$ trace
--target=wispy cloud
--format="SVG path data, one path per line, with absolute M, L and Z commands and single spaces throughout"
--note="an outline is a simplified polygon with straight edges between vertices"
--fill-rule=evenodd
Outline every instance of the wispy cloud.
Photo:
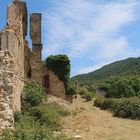
M 140 53 L 140 49 L 134 51 L 130 45 L 126 35 L 125 36 L 122 32 L 123 27 L 127 26 L 136 19 L 136 10 L 138 2 L 134 0 L 129 0 L 118 2 L 111 2 L 97 3 L 96 1 L 84 0 L 63 0 L 60 2 L 58 2 L 52 5 L 51 9 L 44 11 L 44 19 L 43 21 L 44 29 L 43 35 L 45 33 L 44 40 L 46 40 L 44 48 L 44 57 L 51 54 L 56 54 L 63 53 L 68 54 L 71 58 L 73 64 L 76 59 L 80 61 L 87 58 L 87 59 L 95 62 L 94 68 L 92 63 L 87 66 L 86 71 L 84 62 L 82 67 L 78 67 L 81 69 L 76 68 L 76 74 L 78 73 L 87 72 L 93 69 L 93 70 L 103 65 L 116 60 Z

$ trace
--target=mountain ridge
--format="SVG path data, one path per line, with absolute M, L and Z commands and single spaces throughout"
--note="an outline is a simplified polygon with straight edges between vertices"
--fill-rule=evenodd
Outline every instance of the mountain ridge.
M 120 75 L 125 76 L 130 75 L 134 76 L 135 75 L 140 75 L 140 57 L 134 58 L 135 57 L 131 57 L 123 60 L 120 60 L 104 66 L 99 69 L 92 72 L 90 72 L 86 74 L 82 74 L 72 77 L 72 81 L 75 82 L 76 82 L 83 85 L 84 84 L 90 84 L 92 81 L 92 83 L 97 81 L 101 81 L 110 77 L 115 76 L 122 76 Z

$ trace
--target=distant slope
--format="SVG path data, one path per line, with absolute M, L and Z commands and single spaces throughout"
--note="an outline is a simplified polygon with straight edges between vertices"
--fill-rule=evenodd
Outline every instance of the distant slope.
M 138 58 L 130 58 L 123 60 L 112 63 L 108 65 L 104 66 L 101 68 L 95 71 L 85 74 L 78 75 L 72 78 L 72 81 L 77 82 L 80 84 L 84 85 L 88 84 L 92 84 L 94 82 L 103 80 L 112 76 L 125 75 L 123 76 L 130 75 L 140 75 L 140 57 Z

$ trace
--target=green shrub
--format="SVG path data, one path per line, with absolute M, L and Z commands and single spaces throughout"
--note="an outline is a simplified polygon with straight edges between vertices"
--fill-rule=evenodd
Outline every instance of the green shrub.
M 61 107 L 56 104 L 52 104 L 48 106 L 54 107 L 53 108 L 61 117 L 65 117 L 70 115 L 71 113 L 69 110 L 63 107 Z
M 22 97 L 23 101 L 22 101 L 24 106 L 29 106 L 27 107 L 35 106 L 39 105 L 41 103 L 44 98 L 45 100 L 45 98 L 44 94 L 45 96 L 43 89 L 37 84 L 33 81 L 31 81 L 27 83 L 24 88 Z
M 130 98 L 126 99 L 120 99 L 118 103 L 114 105 L 112 109 L 114 113 L 114 116 L 119 116 L 125 118 L 140 119 L 140 99 L 138 98 Z
M 60 129 L 60 117 L 62 117 L 70 115 L 70 111 L 69 111 L 66 109 L 57 105 L 51 104 L 43 104 L 39 105 L 40 106 L 30 108 L 27 113 L 35 119 L 35 121 L 39 121 L 41 123 L 39 124 L 46 125 L 47 125 L 48 128 L 52 130 L 56 130 Z
M 101 96 L 100 98 L 96 98 L 94 101 L 94 106 L 99 107 L 102 109 L 102 107 L 104 100 Z
M 86 101 L 91 101 L 93 98 L 93 94 L 89 92 L 86 92 L 83 96 L 82 94 L 82 98 L 86 99 Z
M 83 95 L 87 92 L 88 92 L 87 88 L 83 87 L 81 88 L 79 88 L 77 92 L 82 96 Z
M 22 115 L 22 112 L 18 111 L 19 112 L 15 112 L 14 115 L 14 120 L 15 122 L 19 122 L 20 119 Z
M 112 99 L 113 100 L 109 99 L 108 99 L 102 97 L 95 99 L 94 104 L 94 105 L 101 108 L 102 109 L 107 109 L 112 108 L 112 107 L 114 104 L 114 100 Z
M 65 109 L 61 107 L 55 105 L 49 104 L 44 103 L 46 102 L 42 102 L 42 101 L 44 97 L 45 99 L 43 90 L 35 83 L 32 81 L 28 83 L 27 83 L 24 88 L 23 99 L 23 103 L 24 105 L 21 112 L 17 112 L 14 114 L 15 120 L 14 128 L 16 128 L 12 131 L 6 130 L 5 131 L 0 137 L 0 140 L 71 140 L 64 136 L 62 135 L 58 136 L 54 136 L 54 131 L 60 131 L 61 129 L 60 124 L 61 116 L 65 116 L 69 115 L 69 112 Z
M 101 89 L 107 92 L 106 97 L 108 98 L 121 98 L 125 97 L 127 98 L 131 97 L 138 96 L 140 95 L 140 77 L 136 76 L 129 76 L 123 77 L 125 76 L 121 76 L 117 77 L 112 77 L 108 79 L 103 82 L 102 82 L 98 85 L 100 89 Z
M 71 140 L 69 139 L 65 136 L 62 135 L 58 136 L 55 137 L 52 131 L 49 130 L 46 125 L 39 125 L 41 124 L 33 121 L 31 120 L 33 119 L 27 118 L 22 120 L 21 119 L 20 125 L 19 123 L 17 127 L 16 125 L 16 131 L 8 131 L 8 130 L 4 132 L 2 136 L 1 135 L 0 140 Z M 23 116 L 21 117 L 25 117 L 27 116 Z
M 41 111 L 40 110 L 38 107 L 31 107 L 33 108 L 29 108 L 28 111 L 28 115 L 32 116 L 34 119 L 39 121 L 40 122 L 43 116 L 43 112 Z
M 0 140 L 71 140 L 64 136 L 62 135 L 54 137 L 53 131 L 61 130 L 60 123 L 60 117 L 69 115 L 69 112 L 65 109 L 61 107 L 55 105 L 49 104 L 40 104 L 40 105 L 35 107 L 31 107 L 26 110 L 25 109 L 20 112 L 16 112 L 15 115 L 15 130 L 13 131 L 5 131 L 1 137 L 0 136 Z
M 94 94 L 91 92 L 86 89 L 88 88 L 81 88 L 80 90 L 79 88 L 79 93 L 81 96 L 83 98 L 87 101 L 91 101 L 93 98 Z
M 68 95 L 75 95 L 76 93 L 76 89 L 73 87 L 68 83 L 68 85 L 66 87 L 66 91 Z
M 55 108 L 51 105 L 46 105 L 45 103 L 44 105 L 40 105 L 38 108 L 39 111 L 42 112 L 42 115 L 39 121 L 40 121 L 40 123 L 45 125 L 52 130 L 56 130 L 55 131 L 60 129 L 60 117 L 58 113 Z
M 140 119 L 140 99 L 137 97 L 130 97 L 132 98 L 127 98 L 113 99 L 99 98 L 95 99 L 94 105 L 101 108 L 102 109 L 108 109 L 112 111 L 115 117 L 116 116 L 124 118 L 139 119 Z

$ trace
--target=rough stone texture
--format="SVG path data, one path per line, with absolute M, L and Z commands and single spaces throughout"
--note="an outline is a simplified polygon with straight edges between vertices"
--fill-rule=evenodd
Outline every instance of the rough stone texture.
M 0 117 L 1 119 L 0 124 L 0 128 L 3 129 L 6 127 L 11 127 L 14 121 L 13 112 L 13 105 L 14 99 L 13 101 L 14 93 L 14 80 L 15 82 L 14 75 L 14 71 L 15 65 L 13 56 L 7 51 L 1 51 L 0 54 Z
M 49 71 L 49 83 L 50 87 L 49 85 L 49 91 L 51 94 L 52 95 L 57 96 L 55 97 L 60 97 L 64 99 L 66 99 L 65 88 L 64 83 L 61 81 L 59 79 L 52 71 Z
M 24 40 L 25 36 L 23 35 L 26 35 L 27 25 L 24 24 L 27 24 L 26 19 L 23 18 L 27 18 L 26 16 L 27 14 L 26 3 L 21 1 L 13 1 L 8 7 L 7 12 L 8 10 L 7 17 L 7 26 L 3 29 L 1 34 L 6 33 L 8 35 L 7 40 L 8 43 L 7 44 L 8 46 L 7 47 L 3 47 L 1 48 L 6 48 L 2 50 L 7 50 L 17 57 L 18 62 L 20 66 L 19 72 L 20 70 L 21 77 L 24 77 Z M 3 43 L 3 38 L 2 41 Z M 11 32 L 12 30 L 12 34 Z
M 38 44 L 38 45 L 42 43 L 41 40 L 41 14 L 39 13 L 34 13 L 30 15 L 30 36 L 32 40 L 32 44 Z
M 42 85 L 44 89 L 47 94 L 49 93 L 49 84 L 50 86 L 49 79 L 49 69 L 45 66 L 43 66 L 42 73 Z M 45 77 L 46 75 L 48 78 L 47 80 Z
M 9 124 L 9 127 L 13 124 L 14 120 L 13 116 L 13 112 L 21 109 L 21 93 L 24 85 L 24 81 L 21 76 L 19 72 L 20 66 L 18 63 L 17 59 L 8 51 L 0 51 L 0 118 L 4 120 L 3 122 L 4 124 L 0 124 L 0 128 L 4 128 L 4 126 L 6 121 L 6 125 Z
M 24 40 L 24 45 L 25 43 L 24 48 L 24 71 L 25 79 L 31 79 L 31 67 L 30 62 L 31 56 L 32 54 L 28 44 L 28 41 Z
M 20 35 L 21 36 L 25 37 L 27 34 L 27 23 L 28 25 L 27 20 L 28 22 L 27 18 L 28 18 L 27 14 L 28 16 L 27 11 L 26 2 L 22 1 L 12 1 L 14 2 L 9 5 L 8 6 L 7 22 L 7 26 L 8 26 L 15 31 L 18 36 Z
M 23 21 L 26 16 L 27 11 L 26 10 L 26 5 L 19 1 L 18 3 L 16 2 L 11 3 L 8 7 L 7 20 L 7 26 L 4 28 L 0 34 L 0 128 L 3 129 L 9 127 L 13 124 L 14 120 L 13 116 L 13 112 L 21 109 L 21 93 L 23 89 L 24 83 L 24 44 L 25 46 L 24 40 L 26 33 L 26 29 L 24 29 L 28 26 L 24 24 L 28 23 L 25 21 Z
M 47 67 L 44 67 L 43 70 L 43 85 L 44 89 L 48 92 L 48 94 L 55 96 L 59 98 L 66 99 L 65 86 L 63 82 L 64 81 L 59 80 L 59 79 L 50 69 L 49 71 Z M 47 88 L 45 85 L 46 81 L 45 76 L 48 76 L 48 80 L 49 84 Z
M 0 33 L 0 128 L 3 129 L 9 127 L 11 127 L 14 121 L 13 112 L 21 109 L 21 95 L 24 85 L 27 80 L 33 80 L 42 86 L 43 86 L 47 93 L 64 99 L 67 99 L 65 92 L 65 87 L 63 82 L 59 80 L 57 76 L 53 72 L 49 70 L 45 67 L 42 69 L 42 51 L 41 28 L 41 14 L 37 13 L 30 14 L 30 35 L 32 42 L 32 49 L 30 49 L 28 42 L 26 39 L 27 32 L 28 14 L 26 4 L 26 2 L 18 0 L 13 0 L 9 6 L 8 4 L 7 15 L 7 24 Z M 44 77 L 48 78 L 48 82 Z M 46 88 L 46 82 L 48 83 Z M 42 83 L 43 80 L 43 85 Z
M 19 7 L 20 11 L 20 13 L 22 16 L 22 24 L 23 36 L 24 38 L 27 34 L 27 30 L 28 22 L 28 14 L 27 9 L 26 2 L 22 1 L 16 1 L 15 4 Z
M 37 13 L 33 13 L 35 14 L 31 14 L 30 17 L 30 34 L 32 41 L 32 54 L 31 63 L 32 75 L 32 79 L 42 86 L 42 59 L 41 61 L 42 57 L 41 59 L 42 51 L 41 36 L 41 14 Z

